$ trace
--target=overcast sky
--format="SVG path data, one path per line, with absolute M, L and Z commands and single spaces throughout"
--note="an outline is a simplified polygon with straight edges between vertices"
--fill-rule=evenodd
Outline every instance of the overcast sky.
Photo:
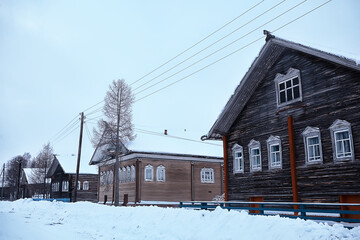
M 78 149 L 79 127 L 75 126 L 60 131 L 83 111 L 102 100 L 112 80 L 123 78 L 130 84 L 138 100 L 132 108 L 137 137 L 136 150 L 145 150 L 222 155 L 222 147 L 159 136 L 144 134 L 141 130 L 162 133 L 166 128 L 170 135 L 197 140 L 208 132 L 238 84 L 265 43 L 264 38 L 244 48 L 248 44 L 263 36 L 262 29 L 272 31 L 297 18 L 327 1 L 323 0 L 293 1 L 289 0 L 241 1 L 211 1 L 207 0 L 163 1 L 21 1 L 0 0 L 0 165 L 17 155 L 28 152 L 35 157 L 44 145 L 50 140 L 61 161 L 74 163 Z M 274 35 L 309 46 L 360 59 L 360 0 L 333 0 L 316 10 L 275 32 Z M 85 111 L 87 120 L 84 132 L 81 166 L 83 171 L 97 171 L 87 166 L 94 150 L 90 144 L 87 129 L 91 132 L 102 112 L 90 113 L 99 108 L 102 104 Z M 258 3 L 260 4 L 190 50 L 141 80 L 137 80 L 207 36 Z M 149 89 L 143 89 L 179 71 L 239 38 L 235 43 Z M 235 32 L 167 73 L 164 72 L 238 28 Z M 190 74 L 219 59 L 243 47 L 243 49 L 211 66 L 186 78 Z M 142 98 L 182 78 L 183 80 L 148 97 Z M 300 3 L 301 5 L 263 26 L 267 22 Z M 262 15 L 261 14 L 279 3 L 276 7 Z M 163 73 L 159 78 L 152 79 Z M 147 85 L 140 86 L 151 80 Z

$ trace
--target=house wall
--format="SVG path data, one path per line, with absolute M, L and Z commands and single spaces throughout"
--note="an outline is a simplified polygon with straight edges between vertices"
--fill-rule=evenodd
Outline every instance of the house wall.
M 292 194 L 287 117 L 291 115 L 293 119 L 296 165 L 299 197 L 299 201 L 330 202 L 339 202 L 339 195 L 350 194 L 360 194 L 360 156 L 360 72 L 330 63 L 321 59 L 291 50 L 286 50 L 269 71 L 248 102 L 243 111 L 231 128 L 228 135 L 228 182 L 229 200 L 248 200 L 252 197 L 263 196 L 265 201 L 292 201 Z M 299 105 L 306 104 L 306 107 L 296 108 L 282 111 L 276 116 L 277 108 L 274 78 L 277 73 L 285 74 L 290 67 L 300 70 L 302 85 L 302 91 L 303 101 L 292 105 Z M 355 153 L 355 161 L 335 162 L 333 158 L 333 149 L 329 127 L 338 119 L 345 120 L 351 123 Z M 305 150 L 302 133 L 307 126 L 320 128 L 323 154 L 323 163 L 307 165 L 305 158 Z M 269 170 L 267 147 L 266 141 L 271 135 L 280 136 L 282 147 L 282 169 L 274 170 Z M 253 139 L 261 142 L 262 171 L 250 173 L 248 144 Z M 245 169 L 244 173 L 233 174 L 233 157 L 232 148 L 236 143 L 242 146 L 244 151 Z
M 98 180 L 98 175 L 96 174 L 79 174 L 80 188 L 80 190 L 77 190 L 77 201 L 84 201 L 97 202 Z M 75 174 L 72 174 L 71 179 L 72 189 L 76 188 L 75 187 Z M 89 189 L 84 191 L 83 186 L 84 181 L 88 181 L 89 183 Z M 72 193 L 72 198 L 74 198 L 73 194 Z
M 128 194 L 128 198 L 129 202 L 135 202 L 136 195 L 136 191 L 138 191 L 138 198 L 142 201 L 163 201 L 174 202 L 196 200 L 211 200 L 217 195 L 222 195 L 222 185 L 221 163 L 215 163 L 193 162 L 194 175 L 193 176 L 193 198 L 192 200 L 191 185 L 191 170 L 192 162 L 190 161 L 169 160 L 159 159 L 150 159 L 140 158 L 139 162 L 136 179 L 138 179 L 138 189 L 136 186 L 137 182 L 120 182 L 119 187 L 120 201 L 122 202 L 124 194 Z M 113 184 L 107 184 L 99 186 L 99 202 L 104 202 L 105 195 L 107 195 L 107 202 L 113 202 Z M 201 183 L 200 178 L 200 172 L 202 168 L 214 168 L 215 182 L 213 183 Z M 153 181 L 145 181 L 144 176 L 145 166 L 149 165 L 149 164 L 153 166 Z M 165 182 L 157 181 L 156 170 L 159 165 L 165 166 Z M 136 159 L 120 162 L 120 168 L 133 165 L 136 166 Z M 114 165 L 100 166 L 100 172 L 105 171 L 114 170 Z

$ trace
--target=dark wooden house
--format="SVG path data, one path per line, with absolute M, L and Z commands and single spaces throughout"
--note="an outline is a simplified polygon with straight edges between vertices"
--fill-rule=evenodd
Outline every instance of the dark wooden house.
M 51 179 L 46 177 L 45 181 L 45 185 L 44 182 L 45 173 L 46 169 L 36 168 L 24 168 L 22 169 L 21 180 L 21 190 L 20 196 L 23 198 L 49 198 L 50 196 Z M 45 191 L 45 196 L 44 194 Z
M 278 38 L 267 33 L 266 43 L 229 100 L 224 109 L 204 139 L 222 139 L 224 146 L 226 199 L 231 200 L 323 202 L 360 202 L 360 67 L 355 61 L 339 56 Z
M 64 170 L 63 166 L 60 164 L 59 160 L 55 157 L 47 173 L 47 177 L 51 178 L 51 198 L 58 199 L 65 201 L 73 201 L 74 197 L 75 179 L 76 175 L 75 171 Z M 78 184 L 76 201 L 86 201 L 97 202 L 98 176 L 97 174 L 85 173 L 79 173 Z
M 130 204 L 136 203 L 145 204 L 178 204 L 179 201 L 188 201 L 192 200 L 205 201 L 209 201 L 223 193 L 223 159 L 220 157 L 216 157 L 188 154 L 181 154 L 161 152 L 150 152 L 130 150 L 122 144 L 119 168 L 119 190 L 120 202 L 127 198 Z M 114 148 L 107 145 L 99 146 L 96 149 L 92 158 L 89 164 L 98 166 L 100 182 L 99 187 L 99 202 L 110 204 L 114 202 L 115 186 L 115 169 Z

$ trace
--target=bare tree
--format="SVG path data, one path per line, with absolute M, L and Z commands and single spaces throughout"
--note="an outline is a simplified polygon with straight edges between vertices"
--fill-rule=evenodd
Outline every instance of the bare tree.
M 14 198 L 17 199 L 20 197 L 20 181 L 22 169 L 27 166 L 28 162 L 28 159 L 26 154 L 24 154 L 24 156 L 19 155 L 13 158 L 7 162 L 6 171 L 5 177 L 6 175 L 6 181 L 11 190 L 14 194 Z
M 94 129 L 94 135 L 93 142 L 94 148 L 100 144 L 105 145 L 115 146 L 115 176 L 114 174 L 115 182 L 115 206 L 119 206 L 119 171 L 120 141 L 124 144 L 129 141 L 133 140 L 135 137 L 133 132 L 132 115 L 132 105 L 134 101 L 134 97 L 131 92 L 131 88 L 126 84 L 124 78 L 116 81 L 114 80 L 110 85 L 105 97 L 105 102 L 103 110 L 103 114 L 105 115 L 105 119 L 100 119 L 98 122 L 98 129 Z
M 49 168 L 54 158 L 54 152 L 52 146 L 48 143 L 44 145 L 42 149 L 37 156 L 33 161 L 31 166 L 33 167 L 32 175 L 30 176 L 33 183 L 42 183 L 44 184 L 43 189 L 43 198 L 46 198 L 47 191 L 48 191 L 46 183 L 46 175 Z

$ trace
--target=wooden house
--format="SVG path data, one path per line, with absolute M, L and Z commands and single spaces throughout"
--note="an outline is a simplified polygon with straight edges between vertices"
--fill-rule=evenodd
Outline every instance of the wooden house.
M 208 133 L 201 139 L 223 139 L 225 170 L 226 200 L 261 201 L 328 202 L 360 202 L 360 67 L 355 61 L 279 38 L 267 33 L 266 42 L 259 54 L 227 103 L 224 109 Z
M 51 179 L 46 177 L 45 181 L 45 185 L 44 182 L 45 173 L 46 169 L 36 168 L 24 168 L 22 169 L 21 180 L 21 190 L 20 196 L 23 198 L 49 198 L 50 196 L 50 185 Z M 45 197 L 44 194 L 44 190 L 45 192 Z
M 64 201 L 68 201 L 72 202 L 74 199 L 74 193 L 76 172 L 76 168 L 74 165 L 70 170 L 65 168 L 60 164 L 59 160 L 55 157 L 47 173 L 47 177 L 51 178 L 51 198 L 60 199 Z M 77 188 L 77 194 L 76 201 L 86 201 L 97 202 L 98 176 L 97 174 L 87 173 L 79 173 Z
M 119 168 L 119 194 L 121 202 L 126 202 L 126 198 L 130 203 L 151 204 L 173 204 L 182 201 L 198 200 L 201 201 L 208 201 L 223 193 L 223 159 L 220 157 L 213 157 L 200 155 L 159 152 L 140 151 L 130 150 L 122 144 Z M 99 146 L 96 149 L 92 158 L 89 164 L 98 166 L 99 176 L 100 181 L 98 202 L 111 204 L 114 200 L 115 188 L 115 169 L 114 148 L 107 145 Z

